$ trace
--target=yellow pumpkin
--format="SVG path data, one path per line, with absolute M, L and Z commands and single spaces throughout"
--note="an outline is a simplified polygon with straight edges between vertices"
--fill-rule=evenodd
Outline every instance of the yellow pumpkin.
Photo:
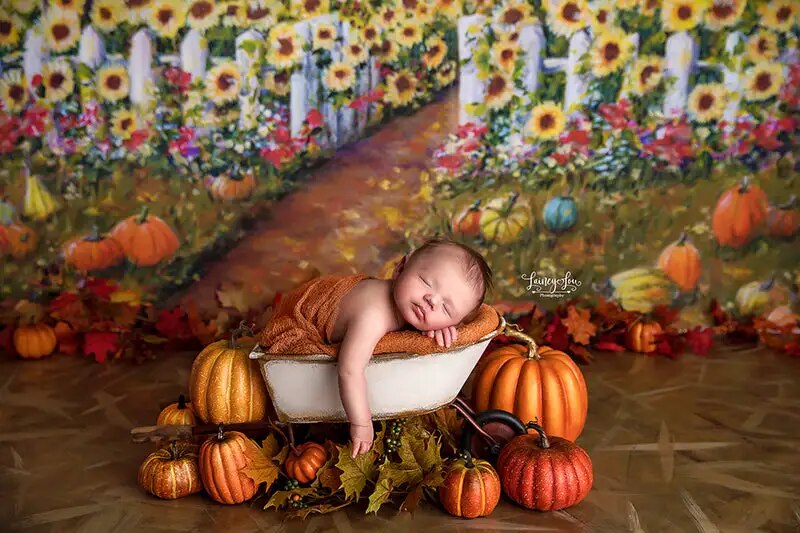
M 745 316 L 758 315 L 763 313 L 769 308 L 775 306 L 788 304 L 790 299 L 790 292 L 782 285 L 776 282 L 774 276 L 765 282 L 755 281 L 746 284 L 737 291 L 736 298 L 737 307 L 740 313 Z
M 27 359 L 38 359 L 50 355 L 55 349 L 57 342 L 55 331 L 51 326 L 43 323 L 36 323 L 20 326 L 14 331 L 13 338 L 14 347 L 20 357 Z
M 184 395 L 180 395 L 178 401 L 169 405 L 162 410 L 159 415 L 157 421 L 157 425 L 195 425 L 195 417 L 191 407 L 191 403 L 185 401 Z
M 480 219 L 480 232 L 485 239 L 500 244 L 509 244 L 515 242 L 522 231 L 530 226 L 532 219 L 530 206 L 526 202 L 519 199 L 519 192 L 514 192 L 509 199 L 500 197 L 494 199 L 487 203 L 482 212 Z
M 198 464 L 198 456 L 196 446 L 185 442 L 174 442 L 150 454 L 140 466 L 138 477 L 139 484 L 146 492 L 163 499 L 175 499 L 199 492 L 203 487 Z
M 256 182 L 252 172 L 247 172 L 240 176 L 232 177 L 226 174 L 222 174 L 213 178 L 209 187 L 212 197 L 219 200 L 240 200 L 248 198 L 256 188 Z

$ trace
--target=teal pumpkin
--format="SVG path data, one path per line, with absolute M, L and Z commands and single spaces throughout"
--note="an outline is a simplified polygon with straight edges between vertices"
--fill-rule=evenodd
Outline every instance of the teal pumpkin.
M 551 231 L 555 233 L 561 233 L 566 231 L 573 227 L 577 221 L 577 208 L 575 200 L 571 197 L 567 196 L 560 196 L 552 199 L 546 203 L 543 213 L 543 219 L 546 227 Z

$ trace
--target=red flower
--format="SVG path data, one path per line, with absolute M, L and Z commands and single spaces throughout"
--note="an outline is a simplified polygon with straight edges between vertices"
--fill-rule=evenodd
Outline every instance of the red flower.
M 131 135 L 129 139 L 125 141 L 125 145 L 128 150 L 133 151 L 137 150 L 150 136 L 149 131 L 145 129 L 136 129 Z
M 456 154 L 448 155 L 450 154 L 439 157 L 437 160 L 437 166 L 443 168 L 450 170 L 456 170 L 460 168 L 463 163 L 461 156 Z
M 43 135 L 46 129 L 47 123 L 47 119 L 49 114 L 48 110 L 35 104 L 34 106 L 25 110 L 23 114 L 21 128 L 23 135 L 30 137 L 38 137 Z
M 472 137 L 481 137 L 488 131 L 488 127 L 484 125 L 480 125 L 470 122 L 465 124 L 459 125 L 457 131 L 457 135 L 459 138 Z
M 33 87 L 37 87 L 42 84 L 43 79 L 41 75 L 41 74 L 36 73 L 33 77 L 31 83 Z
M 275 130 L 274 137 L 276 142 L 281 143 L 286 143 L 290 141 L 291 137 L 290 133 L 288 129 L 284 127 L 281 127 Z
M 308 113 L 306 119 L 307 124 L 313 129 L 322 126 L 323 121 L 323 117 L 319 110 L 315 109 L 311 109 Z
M 15 116 L 4 115 L 0 120 L 0 153 L 7 153 L 13 151 L 16 147 L 20 134 L 20 124 L 19 119 Z
M 615 129 L 622 129 L 629 125 L 633 118 L 629 115 L 630 103 L 624 99 L 617 104 L 607 103 L 601 104 L 598 110 L 600 115 Z
M 294 152 L 290 148 L 284 147 L 280 147 L 275 149 L 262 148 L 260 152 L 260 156 L 277 168 L 280 168 L 283 164 L 294 156 Z
M 183 94 L 187 92 L 191 81 L 191 74 L 177 67 L 170 67 L 165 70 L 164 75 L 168 82 L 179 90 L 180 94 Z
M 584 146 L 589 144 L 591 140 L 591 136 L 589 131 L 583 130 L 573 130 L 561 135 L 559 140 L 563 143 L 571 143 L 579 145 Z

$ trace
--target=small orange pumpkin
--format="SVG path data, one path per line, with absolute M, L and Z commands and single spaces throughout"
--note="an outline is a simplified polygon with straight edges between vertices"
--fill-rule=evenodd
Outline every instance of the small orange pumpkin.
M 642 353 L 650 353 L 656 351 L 656 344 L 655 340 L 656 336 L 662 333 L 662 329 L 659 323 L 641 320 L 632 323 L 628 328 L 626 332 L 626 343 L 628 348 L 632 351 Z
M 229 176 L 224 173 L 213 178 L 209 187 L 212 197 L 219 200 L 240 200 L 248 198 L 256 188 L 256 182 L 252 172 L 246 172 L 242 175 L 238 176 Z
M 96 225 L 89 235 L 71 240 L 64 247 L 64 256 L 65 262 L 81 272 L 106 269 L 119 264 L 125 259 L 125 254 L 120 244 L 112 238 L 102 238 L 98 233 Z
M 5 236 L 3 240 L 7 243 L 5 247 L 8 253 L 15 259 L 22 259 L 36 249 L 38 243 L 38 239 L 34 230 L 28 226 L 23 224 L 12 224 L 5 226 Z
M 217 435 L 208 438 L 200 447 L 199 458 L 200 473 L 205 488 L 210 497 L 219 503 L 230 504 L 239 504 L 253 497 L 257 490 L 257 486 L 252 479 L 242 472 L 250 463 L 252 455 L 261 453 L 255 443 L 242 433 L 234 431 L 224 432 L 221 424 Z
M 471 237 L 477 237 L 480 233 L 480 221 L 481 219 L 480 200 L 476 200 L 473 204 L 457 213 L 451 220 L 451 227 L 453 232 L 462 234 Z
M 138 266 L 152 266 L 173 256 L 180 246 L 177 236 L 167 223 L 157 216 L 148 214 L 149 206 L 144 206 L 140 215 L 133 215 L 118 223 L 111 231 L 111 237 L 119 243 L 129 261 Z
M 163 499 L 175 499 L 199 492 L 203 487 L 200 476 L 197 458 L 196 447 L 188 442 L 174 442 L 150 454 L 140 466 L 138 474 L 138 483 L 148 493 Z
M 769 234 L 774 237 L 783 238 L 791 238 L 797 233 L 800 226 L 800 218 L 797 211 L 797 198 L 793 194 L 787 203 L 777 206 L 769 206 L 767 217 L 767 226 Z
M 27 359 L 39 359 L 49 355 L 53 352 L 57 344 L 57 340 L 55 332 L 53 328 L 45 323 L 40 322 L 32 324 L 22 325 L 16 328 L 13 335 L 13 341 L 15 349 L 20 357 Z
M 750 185 L 746 175 L 740 184 L 724 192 L 718 200 L 712 216 L 712 227 L 713 233 L 720 245 L 738 248 L 748 244 L 757 234 L 767 215 L 768 200 L 764 191 L 756 185 Z
M 315 479 L 318 471 L 325 463 L 328 459 L 328 454 L 323 446 L 314 442 L 306 442 L 296 447 L 294 451 L 290 452 L 287 456 L 284 464 L 287 475 L 301 483 L 309 483 Z
M 690 291 L 696 288 L 701 272 L 702 266 L 699 252 L 696 247 L 689 242 L 687 234 L 683 232 L 678 241 L 671 244 L 664 249 L 658 259 L 658 265 L 670 279 L 674 282 L 682 289 L 686 291 Z
M 191 404 L 185 401 L 185 396 L 181 394 L 179 397 L 178 402 L 170 404 L 161 411 L 157 420 L 157 425 L 195 425 L 195 416 L 191 408 Z
M 447 468 L 443 482 L 438 489 L 439 501 L 447 512 L 454 516 L 466 518 L 474 518 L 488 516 L 494 509 L 499 501 L 501 493 L 501 484 L 497 473 L 488 461 L 473 458 L 465 451 L 466 459 L 455 459 Z

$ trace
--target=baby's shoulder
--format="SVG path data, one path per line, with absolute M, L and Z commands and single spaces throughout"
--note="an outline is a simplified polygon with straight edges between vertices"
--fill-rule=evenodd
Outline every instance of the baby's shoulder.
M 385 316 L 388 320 L 392 313 L 391 302 L 391 290 L 390 286 L 385 280 L 381 280 L 369 278 L 361 281 L 348 293 L 341 303 L 342 308 L 340 312 L 346 312 L 348 316 L 355 317 L 363 315 L 378 319 Z

